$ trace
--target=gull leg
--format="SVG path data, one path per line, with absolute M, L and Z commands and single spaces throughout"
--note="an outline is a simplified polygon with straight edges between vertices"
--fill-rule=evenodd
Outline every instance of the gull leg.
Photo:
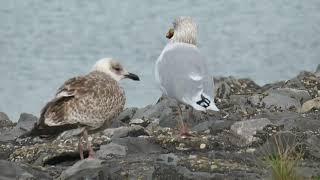
M 190 136 L 189 132 L 189 128 L 188 127 L 184 122 L 183 120 L 181 107 L 178 105 L 178 114 L 180 122 L 180 136 L 186 138 L 184 137 Z
M 92 160 L 95 156 L 94 150 L 93 149 L 91 143 L 88 138 L 88 133 L 86 129 L 83 131 L 83 135 L 86 141 L 88 150 L 89 150 L 89 154 L 88 158 L 92 158 Z
M 82 134 L 79 138 L 78 147 L 79 152 L 80 156 L 80 159 L 83 160 L 84 159 L 83 150 L 82 138 Z

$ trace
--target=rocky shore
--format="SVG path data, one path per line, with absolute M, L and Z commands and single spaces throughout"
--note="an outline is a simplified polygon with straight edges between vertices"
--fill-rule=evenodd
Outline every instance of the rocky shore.
M 178 118 L 176 112 L 177 101 L 165 98 L 161 98 L 156 104 L 147 106 L 143 108 L 126 108 L 109 129 L 90 135 L 96 154 L 96 159 L 89 159 L 81 160 L 77 151 L 78 138 L 73 136 L 77 130 L 67 131 L 55 139 L 47 140 L 36 138 L 26 138 L 22 139 L 18 137 L 31 129 L 38 118 L 30 114 L 23 113 L 17 123 L 11 122 L 5 113 L 0 113 L 0 179 L 136 179 L 262 179 L 272 179 L 272 170 L 268 157 L 280 157 L 286 153 L 296 158 L 294 169 L 298 178 L 303 179 L 320 179 L 320 65 L 316 72 L 302 72 L 292 79 L 260 86 L 250 79 L 239 79 L 232 77 L 215 78 L 216 104 L 222 111 L 202 113 L 194 110 L 191 117 L 187 106 L 183 110 L 183 115 L 191 130 L 191 137 L 186 138 L 180 137 L 177 128 Z

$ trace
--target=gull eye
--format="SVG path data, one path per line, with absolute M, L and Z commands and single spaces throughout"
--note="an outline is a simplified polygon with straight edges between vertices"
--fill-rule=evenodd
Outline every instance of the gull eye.
M 117 71 L 120 71 L 122 69 L 119 67 L 115 67 L 113 68 Z

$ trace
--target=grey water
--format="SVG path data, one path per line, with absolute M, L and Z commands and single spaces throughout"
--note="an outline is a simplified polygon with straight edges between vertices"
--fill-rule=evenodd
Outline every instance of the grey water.
M 320 0 L 301 1 L 301 0 L 210 0 L 195 1 L 191 0 L 177 1 L 163 0 L 159 1 L 149 0 L 124 1 L 112 0 L 99 1 L 59 0 L 0 0 L 0 111 L 6 112 L 14 122 L 18 119 L 20 112 L 28 112 L 38 116 L 41 108 L 46 102 L 52 98 L 57 88 L 67 79 L 77 75 L 87 73 L 98 59 L 111 56 L 119 59 L 129 71 L 138 74 L 141 78 L 141 82 L 126 80 L 121 83 L 126 90 L 127 100 L 126 107 L 135 106 L 140 107 L 150 104 L 155 103 L 160 94 L 154 81 L 153 70 L 154 63 L 167 42 L 165 35 L 174 18 L 180 16 L 192 16 L 197 23 L 199 30 L 198 46 L 208 61 L 211 74 L 215 76 L 226 76 L 247 77 L 251 78 L 260 84 L 291 78 L 302 70 L 314 71 L 320 60 Z

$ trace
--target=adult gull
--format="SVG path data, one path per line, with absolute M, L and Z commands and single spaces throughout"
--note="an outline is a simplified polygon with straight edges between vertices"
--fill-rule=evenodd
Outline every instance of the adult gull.
M 219 111 L 214 101 L 213 90 L 213 79 L 209 76 L 206 62 L 196 45 L 197 26 L 190 17 L 179 17 L 173 21 L 173 28 L 170 28 L 166 36 L 170 40 L 163 50 L 156 62 L 155 67 L 155 78 L 158 83 L 163 94 L 171 98 L 175 99 L 179 102 L 188 105 L 197 110 L 202 111 L 210 110 Z M 181 119 L 181 135 L 187 135 L 188 133 L 186 126 Z M 181 110 L 179 106 L 180 112 L 180 118 L 181 116 Z

